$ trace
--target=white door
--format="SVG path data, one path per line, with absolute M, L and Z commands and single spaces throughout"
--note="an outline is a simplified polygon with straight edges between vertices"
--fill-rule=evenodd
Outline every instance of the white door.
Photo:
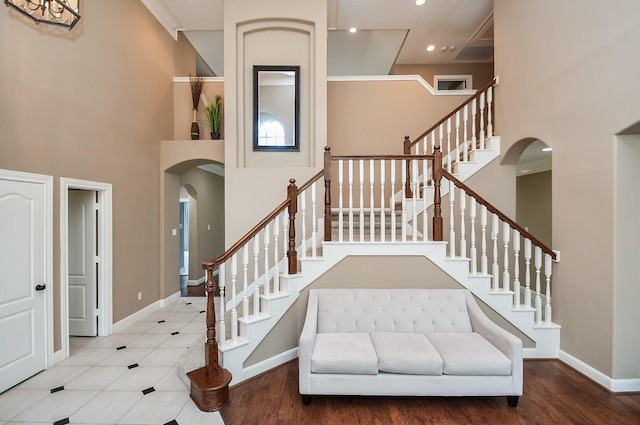
M 92 191 L 80 190 L 70 190 L 68 195 L 68 270 L 69 280 L 68 284 L 69 300 L 69 335 L 74 336 L 97 336 L 97 293 L 96 212 L 96 193 Z
M 51 291 L 51 282 L 46 282 L 45 238 L 45 184 L 5 179 L 0 176 L 0 379 L 0 392 L 5 390 L 41 371 L 46 367 L 46 334 L 45 311 L 46 302 L 45 291 Z

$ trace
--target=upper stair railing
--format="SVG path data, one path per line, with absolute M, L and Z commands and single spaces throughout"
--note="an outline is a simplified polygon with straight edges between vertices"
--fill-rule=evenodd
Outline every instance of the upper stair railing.
M 474 150 L 479 149 L 486 149 L 486 140 L 494 135 L 493 108 L 493 89 L 498 83 L 498 76 L 490 82 L 454 110 L 412 141 L 407 135 L 404 140 L 404 155 L 424 155 L 432 153 L 438 145 L 443 153 L 443 164 L 448 172 L 452 172 L 455 163 L 474 161 Z M 411 171 L 407 169 L 407 177 Z

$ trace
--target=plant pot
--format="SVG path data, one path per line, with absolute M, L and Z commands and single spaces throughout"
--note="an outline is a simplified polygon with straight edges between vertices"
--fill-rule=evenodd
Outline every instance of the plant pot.
M 193 109 L 193 119 L 191 125 L 191 139 L 194 140 L 199 140 L 199 134 L 200 136 L 199 127 L 196 117 L 197 115 L 197 109 Z
M 211 132 L 211 139 L 214 140 L 219 140 L 220 138 L 220 133 L 218 132 Z

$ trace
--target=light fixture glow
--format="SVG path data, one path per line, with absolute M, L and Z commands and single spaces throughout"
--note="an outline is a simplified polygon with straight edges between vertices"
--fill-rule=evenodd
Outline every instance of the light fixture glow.
M 550 147 L 546 147 L 541 150 L 544 152 L 548 152 L 552 151 L 552 148 Z
M 426 49 L 426 51 L 431 52 L 435 50 L 435 46 L 433 45 L 429 45 Z
M 17 10 L 22 14 L 29 17 L 34 20 L 36 24 L 42 23 L 67 27 L 70 31 L 81 17 L 79 13 L 79 4 L 80 0 L 3 0 L 7 7 L 11 6 Z
M 420 6 L 421 5 L 425 4 L 425 0 L 416 0 L 416 5 Z
M 352 26 L 349 30 L 350 33 L 355 33 L 357 30 L 357 28 L 353 27 Z

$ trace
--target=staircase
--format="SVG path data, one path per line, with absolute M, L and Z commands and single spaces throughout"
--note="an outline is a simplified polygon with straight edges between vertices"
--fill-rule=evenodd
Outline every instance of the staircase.
M 288 199 L 221 257 L 207 264 L 208 276 L 218 266 L 221 298 L 216 300 L 216 325 L 208 323 L 209 330 L 216 332 L 221 366 L 233 373 L 233 383 L 238 383 L 298 356 L 295 348 L 249 367 L 244 366 L 245 361 L 298 298 L 301 291 L 347 256 L 425 256 L 534 342 L 535 347 L 523 350 L 526 358 L 555 358 L 558 354 L 561 328 L 552 322 L 550 297 L 552 264 L 556 254 L 466 186 L 463 182 L 500 155 L 500 138 L 492 134 L 491 99 L 495 81 L 412 143 L 405 140 L 405 156 L 338 157 L 325 150 L 325 169 L 299 188 L 291 181 Z

